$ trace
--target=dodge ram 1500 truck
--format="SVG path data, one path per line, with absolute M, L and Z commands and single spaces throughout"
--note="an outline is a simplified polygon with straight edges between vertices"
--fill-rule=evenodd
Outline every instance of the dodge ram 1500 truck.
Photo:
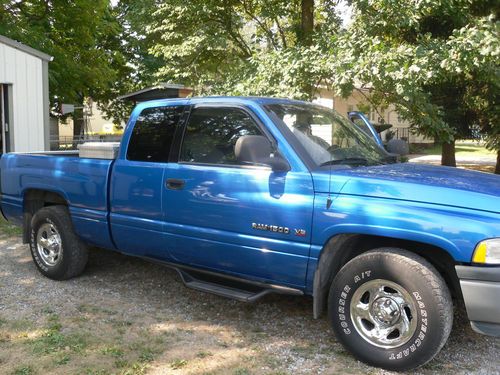
M 326 309 L 333 329 L 340 342 L 359 359 L 371 365 L 393 370 L 409 370 L 430 361 L 444 345 L 452 328 L 453 308 L 452 297 L 464 301 L 473 330 L 495 336 L 500 335 L 500 178 L 492 174 L 414 164 L 389 163 L 390 158 L 367 134 L 332 110 L 304 102 L 283 99 L 218 97 L 151 101 L 136 106 L 127 125 L 117 157 L 112 160 L 85 158 L 69 153 L 4 154 L 1 158 L 1 211 L 8 220 L 24 226 L 24 241 L 29 243 L 34 262 L 42 274 L 58 281 L 79 275 L 87 265 L 87 246 L 96 246 L 159 262 L 176 269 L 187 287 L 249 302 L 271 293 L 313 296 L 313 314 L 318 318 Z

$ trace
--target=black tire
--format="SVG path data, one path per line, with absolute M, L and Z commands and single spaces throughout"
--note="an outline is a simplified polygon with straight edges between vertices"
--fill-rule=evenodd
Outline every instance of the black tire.
M 328 300 L 329 316 L 334 332 L 341 343 L 359 360 L 370 365 L 393 371 L 404 371 L 416 368 L 430 361 L 442 349 L 451 331 L 453 319 L 453 306 L 449 290 L 441 276 L 432 265 L 420 256 L 405 250 L 390 248 L 381 248 L 363 254 L 351 260 L 341 269 L 332 282 Z M 393 328 L 399 325 L 401 330 Z
M 80 275 L 84 270 L 88 260 L 88 252 L 87 248 L 75 234 L 70 216 L 67 207 L 58 205 L 43 208 L 36 212 L 31 221 L 30 246 L 32 256 L 35 264 L 41 273 L 48 278 L 55 280 L 66 280 Z M 45 248 L 40 243 L 48 237 L 47 234 L 51 235 L 50 240 L 59 239 L 58 245 L 55 246 L 54 252 L 49 255 L 49 245 Z M 38 248 L 39 241 L 41 249 Z

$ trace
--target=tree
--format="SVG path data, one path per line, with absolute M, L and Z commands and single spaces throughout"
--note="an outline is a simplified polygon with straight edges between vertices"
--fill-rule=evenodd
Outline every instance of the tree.
M 394 103 L 402 117 L 407 119 L 418 132 L 443 143 L 442 164 L 455 166 L 454 149 L 454 140 L 470 136 L 471 126 L 480 126 L 488 135 L 488 147 L 500 150 L 498 140 L 498 110 L 499 62 L 500 48 L 498 12 L 496 2 L 488 0 L 428 0 L 424 1 L 352 0 L 355 16 L 353 24 L 339 39 L 337 46 L 342 53 L 329 62 L 335 74 L 332 84 L 344 94 L 353 90 L 356 83 L 363 82 L 372 92 L 371 99 L 376 103 Z
M 151 15 L 157 10 L 160 0 L 120 0 L 112 9 L 112 13 L 120 27 L 120 31 L 117 39 L 120 43 L 114 47 L 123 57 L 124 63 L 120 65 L 121 69 L 118 70 L 118 79 L 114 83 L 109 93 L 109 97 L 101 102 L 99 107 L 104 110 L 108 118 L 113 119 L 115 125 L 119 125 L 129 116 L 133 106 L 132 102 L 117 100 L 118 96 L 135 91 L 154 84 L 157 80 L 156 73 L 166 63 L 163 59 L 150 53 L 150 49 L 158 42 L 155 35 L 147 32 L 151 24 Z
M 70 2 L 62 0 L 0 0 L 0 33 L 54 56 L 54 60 L 49 65 L 50 95 L 52 106 L 64 103 L 83 104 L 85 97 L 91 97 L 96 100 L 107 101 L 113 93 L 112 89 L 120 76 L 126 74 L 127 66 L 119 47 L 120 24 L 115 19 L 108 0 L 75 0 Z M 79 136 L 82 122 L 75 118 L 74 134 Z
M 198 93 L 272 95 L 311 99 L 313 86 L 322 79 L 322 75 L 327 73 L 321 64 L 325 60 L 323 54 L 329 49 L 340 21 L 334 11 L 334 2 L 330 0 L 315 1 L 309 0 L 194 0 L 189 2 L 178 0 L 164 0 L 159 3 L 158 9 L 153 15 L 153 22 L 148 35 L 157 42 L 150 50 L 165 62 L 156 75 L 158 79 L 170 79 L 192 86 Z

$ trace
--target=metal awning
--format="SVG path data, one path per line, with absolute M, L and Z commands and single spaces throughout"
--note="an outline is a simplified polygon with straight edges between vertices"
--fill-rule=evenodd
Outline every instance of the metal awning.
M 186 97 L 193 91 L 192 89 L 179 84 L 162 83 L 155 86 L 146 88 L 141 90 L 117 97 L 118 100 L 127 100 L 137 102 L 142 102 L 150 100 L 170 98 Z

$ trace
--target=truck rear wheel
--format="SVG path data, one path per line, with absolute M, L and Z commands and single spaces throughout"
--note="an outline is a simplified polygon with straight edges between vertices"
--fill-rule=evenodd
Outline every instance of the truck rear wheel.
M 80 275 L 83 271 L 87 263 L 88 257 L 88 251 L 86 247 L 79 239 L 74 232 L 70 216 L 68 210 L 65 206 L 51 206 L 40 209 L 33 217 L 31 224 L 30 245 L 31 253 L 36 266 L 43 275 L 54 280 L 65 280 Z
M 333 330 L 341 343 L 356 357 L 367 364 L 390 370 L 401 371 L 413 369 L 430 361 L 444 346 L 451 330 L 453 317 L 453 306 L 449 291 L 443 279 L 432 265 L 418 255 L 401 249 L 383 248 L 365 253 L 353 259 L 344 266 L 333 280 L 329 295 L 329 315 Z

